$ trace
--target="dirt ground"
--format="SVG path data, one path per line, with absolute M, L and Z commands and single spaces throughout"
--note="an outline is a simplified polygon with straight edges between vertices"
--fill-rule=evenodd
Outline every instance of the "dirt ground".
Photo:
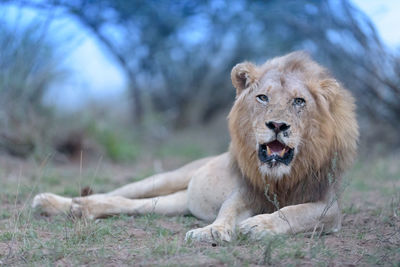
M 32 211 L 30 206 L 33 195 L 39 192 L 49 191 L 67 196 L 77 196 L 83 186 L 89 185 L 97 192 L 103 192 L 124 184 L 140 179 L 155 172 L 166 170 L 180 166 L 186 159 L 169 157 L 159 159 L 147 158 L 130 165 L 117 165 L 100 159 L 66 164 L 55 164 L 51 158 L 25 161 L 0 155 L 0 265 L 10 266 L 23 265 L 58 265 L 62 266 L 91 265 L 122 266 L 127 265 L 142 266 L 155 265 L 168 266 L 172 265 L 195 266 L 251 266 L 264 265 L 285 266 L 290 265 L 347 266 L 369 265 L 400 266 L 400 157 L 393 155 L 386 158 L 368 159 L 360 160 L 347 175 L 345 181 L 347 185 L 344 193 L 342 206 L 344 217 L 342 231 L 328 235 L 311 235 L 268 236 L 263 240 L 255 242 L 240 236 L 233 243 L 215 245 L 184 242 L 185 232 L 191 229 L 204 226 L 207 224 L 191 216 L 164 217 L 153 214 L 133 217 L 120 216 L 94 221 L 88 221 L 81 219 L 72 219 L 67 216 L 45 217 Z

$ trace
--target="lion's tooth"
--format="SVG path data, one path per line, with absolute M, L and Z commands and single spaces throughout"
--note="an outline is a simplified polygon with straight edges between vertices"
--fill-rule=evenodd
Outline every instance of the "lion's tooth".
M 271 155 L 271 151 L 269 147 L 267 145 L 267 155 L 270 156 Z
M 286 152 L 286 148 L 285 148 L 281 151 L 280 156 L 281 157 L 283 157 Z

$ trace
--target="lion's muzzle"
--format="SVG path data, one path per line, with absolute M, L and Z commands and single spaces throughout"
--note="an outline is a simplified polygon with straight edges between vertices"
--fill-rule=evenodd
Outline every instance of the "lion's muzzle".
M 291 148 L 282 143 L 277 140 L 268 143 L 262 144 L 260 144 L 258 150 L 258 154 L 259 160 L 263 163 L 267 163 L 271 167 L 273 167 L 280 163 L 282 163 L 286 165 L 290 164 L 293 158 L 294 154 L 294 148 Z

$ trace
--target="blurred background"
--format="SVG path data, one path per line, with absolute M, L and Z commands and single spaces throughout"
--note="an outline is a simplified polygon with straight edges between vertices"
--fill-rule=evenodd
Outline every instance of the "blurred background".
M 0 5 L 0 153 L 20 158 L 41 159 L 51 156 L 56 162 L 71 162 L 102 157 L 113 162 L 134 162 L 140 158 L 180 158 L 181 162 L 226 151 L 229 141 L 226 123 L 226 116 L 233 102 L 235 92 L 230 80 L 230 71 L 235 64 L 247 60 L 260 64 L 269 58 L 297 50 L 306 50 L 319 62 L 327 67 L 356 97 L 361 131 L 360 158 L 381 153 L 397 153 L 400 145 L 400 19 L 400 2 L 364 0 L 340 1 L 326 0 L 316 1 L 294 0 L 290 1 L 220 0 L 201 1 L 111 0 L 48 0 L 1 0 Z

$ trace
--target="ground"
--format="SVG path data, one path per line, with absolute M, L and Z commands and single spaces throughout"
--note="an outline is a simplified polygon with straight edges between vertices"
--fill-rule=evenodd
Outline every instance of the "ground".
M 282 266 L 293 265 L 314 265 L 331 266 L 354 265 L 375 265 L 400 266 L 400 158 L 394 155 L 369 159 L 360 159 L 345 177 L 346 188 L 343 194 L 343 208 L 344 218 L 342 231 L 329 235 L 321 235 L 317 233 L 311 235 L 270 236 L 260 241 L 251 241 L 241 236 L 232 243 L 215 245 L 207 244 L 185 243 L 184 236 L 188 230 L 206 225 L 207 224 L 191 216 L 166 217 L 153 214 L 133 217 L 120 216 L 94 221 L 88 221 L 81 219 L 71 219 L 66 216 L 46 217 L 33 212 L 30 207 L 32 198 L 36 193 L 47 191 L 70 196 L 77 196 L 82 187 L 89 185 L 97 192 L 104 192 L 119 186 L 142 178 L 155 172 L 175 168 L 197 156 L 192 148 L 190 157 L 158 155 L 122 165 L 105 161 L 100 157 L 89 162 L 81 161 L 73 163 L 55 163 L 52 158 L 22 160 L 0 155 L 0 265 L 121 265 L 195 265 L 210 266 L 233 265 L 241 266 L 272 265 Z

